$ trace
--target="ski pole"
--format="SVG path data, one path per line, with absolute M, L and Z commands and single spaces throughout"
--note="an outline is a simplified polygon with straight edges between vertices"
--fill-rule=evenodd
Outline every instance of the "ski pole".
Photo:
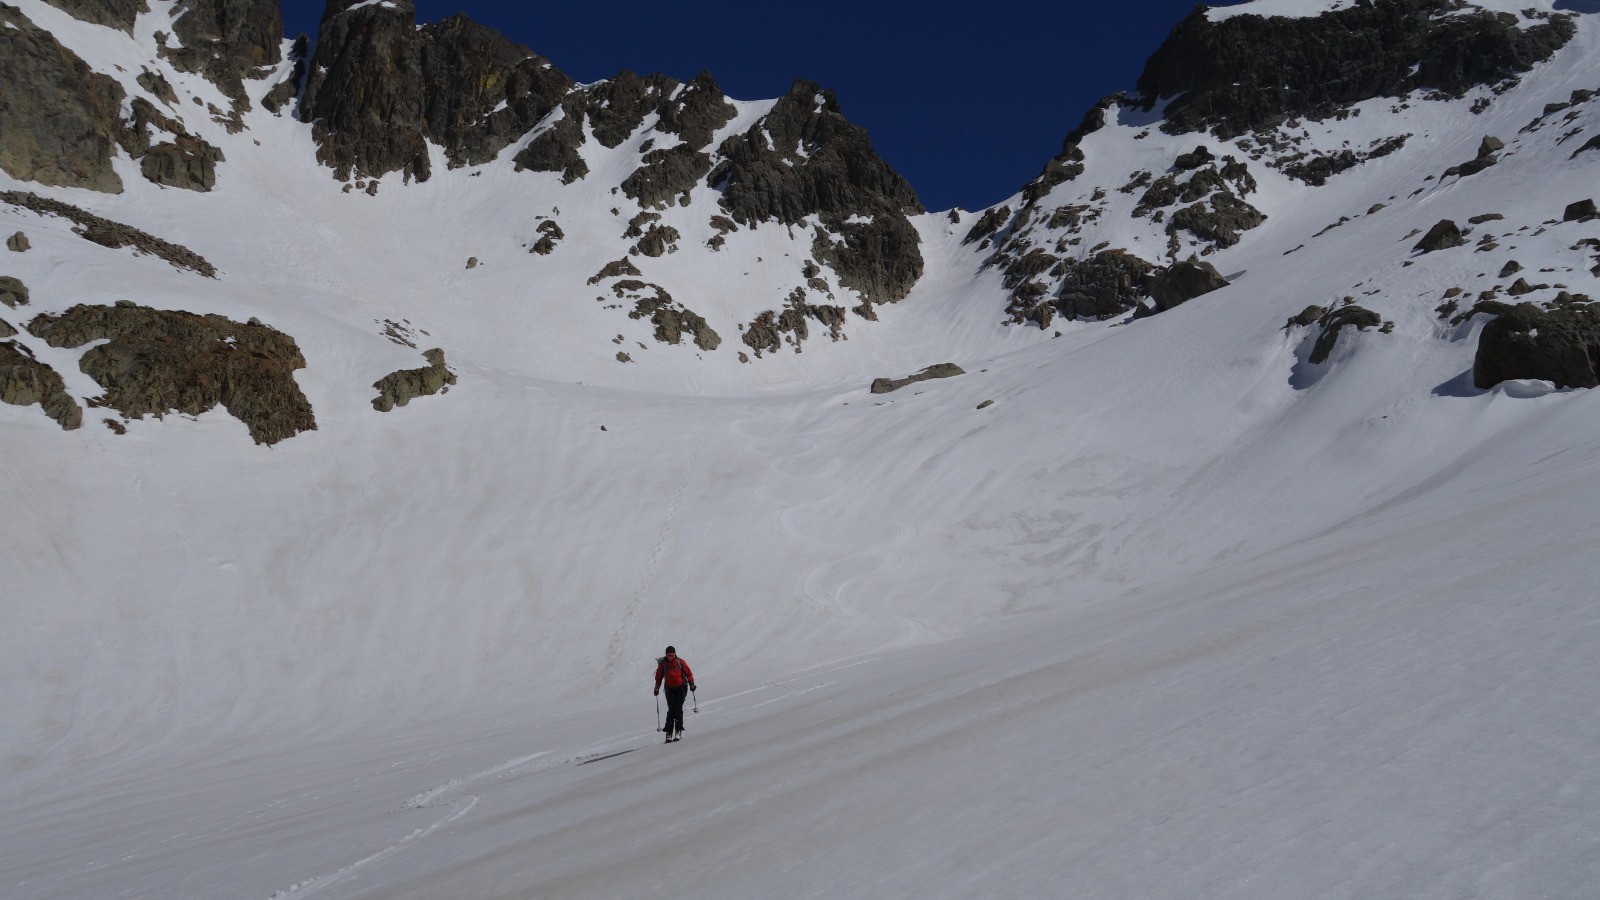
M 693 712 L 697 714 L 698 712 L 698 708 L 697 693 L 691 688 L 691 695 L 693 698 Z
M 660 707 L 660 698 L 658 693 L 656 696 L 656 706 L 657 724 L 656 731 L 660 732 L 662 729 Z

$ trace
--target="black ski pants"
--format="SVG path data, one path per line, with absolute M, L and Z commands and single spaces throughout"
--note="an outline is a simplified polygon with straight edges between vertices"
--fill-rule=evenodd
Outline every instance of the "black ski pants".
M 683 708 L 688 692 L 688 685 L 666 686 L 665 691 L 668 707 L 664 732 L 670 734 L 683 731 Z

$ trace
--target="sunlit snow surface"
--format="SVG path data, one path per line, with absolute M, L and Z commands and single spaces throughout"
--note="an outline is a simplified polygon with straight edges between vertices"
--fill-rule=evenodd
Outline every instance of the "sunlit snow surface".
M 69 434 L 34 409 L 0 405 L 0 685 L 0 895 L 8 897 L 1136 897 L 1578 897 L 1600 882 L 1600 605 L 1595 604 L 1600 497 L 1600 394 L 1526 381 L 1475 391 L 1469 374 L 1481 319 L 1453 329 L 1433 312 L 1447 288 L 1488 289 L 1508 256 L 1532 279 L 1600 296 L 1580 239 L 1600 236 L 1595 223 L 1558 223 L 1566 203 L 1593 195 L 1600 152 L 1568 157 L 1600 123 L 1600 104 L 1572 125 L 1519 133 L 1547 104 L 1600 84 L 1594 17 L 1583 16 L 1579 39 L 1477 117 L 1460 103 L 1369 103 L 1357 119 L 1303 126 L 1318 147 L 1414 132 L 1405 149 L 1310 190 L 1254 164 L 1267 224 L 1211 259 L 1234 285 L 1147 321 L 1005 328 L 1000 278 L 962 238 L 977 216 L 919 218 L 927 271 L 913 295 L 836 344 L 823 339 L 744 365 L 733 323 L 781 301 L 811 244 L 779 227 L 735 232 L 720 255 L 703 249 L 712 195 L 667 213 L 684 249 L 641 266 L 725 333 L 718 352 L 662 346 L 583 282 L 619 253 L 631 207 L 604 190 L 630 173 L 642 133 L 610 155 L 590 142 L 590 177 L 569 188 L 501 161 L 407 186 L 391 175 L 371 198 L 318 171 L 306 127 L 256 110 L 242 135 L 191 122 L 228 155 L 213 194 L 156 189 L 124 160 L 118 197 L 16 183 L 192 247 L 223 270 L 216 281 L 82 241 L 64 221 L 0 207 L 0 233 L 27 232 L 34 249 L 0 259 L 34 296 L 5 320 L 117 299 L 260 320 L 296 337 L 319 429 L 264 449 L 223 411 L 105 429 L 98 409 Z M 1130 115 L 1086 140 L 1087 174 L 1055 190 L 1061 204 L 1214 139 L 1166 136 Z M 386 415 L 371 410 L 371 382 L 422 357 L 380 336 L 385 318 L 416 328 L 419 348 L 443 346 L 460 383 Z M 19 0 L 25 14 L 132 84 L 164 3 L 128 37 Z M 668 642 L 695 666 L 701 695 L 683 743 L 660 746 L 649 676 Z M 1392 334 L 1348 332 L 1321 367 L 1286 317 L 1348 295 L 1396 323 Z M 1414 230 L 1495 211 L 1502 249 L 1413 255 Z M 1486 133 L 1507 140 L 1503 163 L 1468 179 L 1426 180 L 1471 157 Z M 867 384 L 949 360 L 970 374 L 874 396 Z M 98 393 L 70 352 L 21 336 L 83 398 Z M 556 215 L 568 237 L 548 259 L 527 253 L 540 215 Z M 1146 240 L 1124 209 L 1083 242 Z M 216 89 L 163 67 L 183 96 Z M 749 103 L 728 129 L 746 130 L 769 104 Z

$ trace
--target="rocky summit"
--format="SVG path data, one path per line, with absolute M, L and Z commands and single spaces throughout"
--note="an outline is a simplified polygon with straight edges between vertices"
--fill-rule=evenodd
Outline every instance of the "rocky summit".
M 164 189 L 252 196 L 257 175 L 270 169 L 275 187 L 344 195 L 325 215 L 389 221 L 427 203 L 408 256 L 420 264 L 433 249 L 455 244 L 471 278 L 417 273 L 424 282 L 480 305 L 555 304 L 605 338 L 587 350 L 646 372 L 686 353 L 727 380 L 742 366 L 770 367 L 827 337 L 832 345 L 879 328 L 882 310 L 940 290 L 923 282 L 930 268 L 971 270 L 994 328 L 1060 331 L 1144 320 L 1204 295 L 1206 305 L 1226 302 L 1238 271 L 1225 259 L 1245 245 L 1282 244 L 1287 257 L 1339 227 L 1351 232 L 1405 217 L 1404 207 L 1451 185 L 1560 146 L 1572 164 L 1587 164 L 1594 87 L 1543 99 L 1533 120 L 1491 125 L 1577 37 L 1582 17 L 1558 4 L 1515 12 L 1454 0 L 1380 0 L 1268 8 L 1195 9 L 1152 54 L 1134 90 L 1111 94 L 1088 111 L 1034 180 L 986 211 L 927 214 L 912 186 L 881 158 L 831 90 L 803 79 L 774 101 L 728 99 L 708 71 L 689 82 L 628 71 L 580 86 L 548 59 L 461 15 L 419 24 L 412 0 L 330 0 L 309 57 L 306 42 L 283 40 L 281 14 L 273 0 L 186 0 L 156 9 L 140 3 L 1 6 L 0 163 L 14 208 L 64 220 L 90 241 L 156 255 L 213 278 L 202 214 L 165 215 L 148 230 L 96 213 L 95 195 L 127 192 L 127 172 L 147 183 L 135 192 L 166 203 Z M 1455 164 L 1378 195 L 1364 171 L 1393 171 L 1454 137 L 1429 110 L 1449 108 L 1477 123 Z M 1499 238 L 1437 218 L 1407 239 L 1418 253 L 1489 252 Z M 426 198 L 440 178 L 483 227 L 469 245 L 431 225 L 438 204 Z M 1292 220 L 1275 224 L 1313 195 L 1351 197 L 1348 211 L 1312 234 Z M 98 28 L 118 34 L 120 60 L 143 53 L 138 71 L 81 54 Z M 315 145 L 315 164 L 265 165 L 294 130 Z M 58 7 L 74 24 L 66 43 L 34 18 Z M 233 198 L 214 207 L 224 217 L 255 218 L 262 210 Z M 395 295 L 374 320 L 398 321 L 412 304 Z M 343 251 L 326 244 L 311 255 L 335 266 Z M 1332 309 L 1350 285 L 1323 290 Z M 1490 319 L 1501 307 L 1478 302 L 1476 315 Z M 562 336 L 563 359 L 585 353 Z

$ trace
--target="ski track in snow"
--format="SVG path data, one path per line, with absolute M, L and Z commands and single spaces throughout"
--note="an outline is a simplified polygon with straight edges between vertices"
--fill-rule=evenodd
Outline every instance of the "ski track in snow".
M 425 838 L 465 818 L 482 803 L 485 787 L 497 780 L 533 775 L 574 764 L 581 764 L 614 758 L 656 743 L 654 736 L 635 733 L 624 736 L 613 736 L 588 744 L 576 752 L 555 756 L 553 749 L 518 756 L 474 773 L 449 780 L 407 799 L 399 808 L 401 813 L 422 810 L 449 810 L 444 816 L 396 841 L 328 874 L 311 877 L 270 894 L 268 900 L 298 900 L 315 894 L 355 876 L 409 848 Z M 830 687 L 834 681 L 816 681 L 820 677 L 877 661 L 880 657 L 871 657 L 820 667 L 785 679 L 768 681 L 760 686 L 707 701 L 695 714 L 713 718 L 745 713 L 790 700 Z M 471 788 L 477 792 L 446 800 L 440 798 Z

